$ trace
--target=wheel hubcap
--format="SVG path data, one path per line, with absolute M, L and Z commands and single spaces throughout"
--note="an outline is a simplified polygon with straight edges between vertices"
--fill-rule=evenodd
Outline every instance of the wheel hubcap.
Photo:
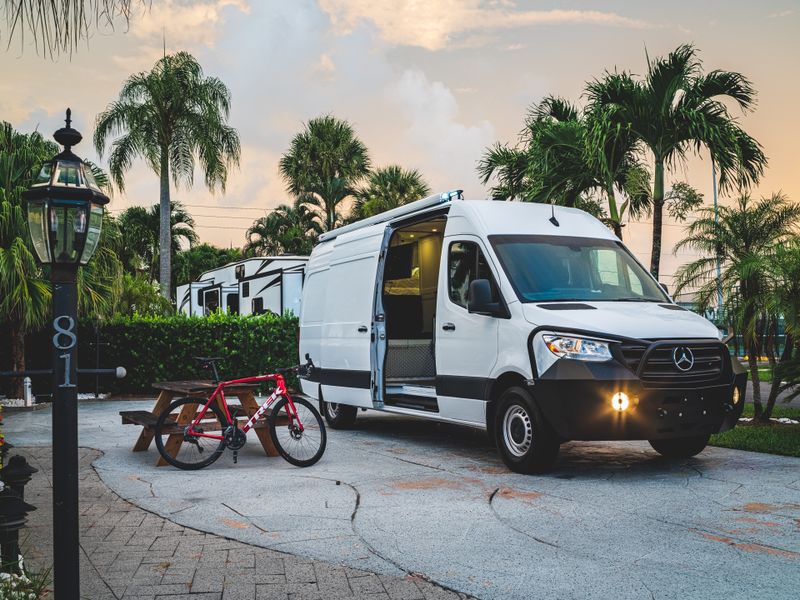
M 328 413 L 331 418 L 335 418 L 338 416 L 339 412 L 339 405 L 336 403 L 327 403 L 327 405 Z
M 525 409 L 521 406 L 517 405 L 513 405 L 507 409 L 503 421 L 503 436 L 505 445 L 511 454 L 517 457 L 522 457 L 528 452 L 531 446 L 533 438 L 533 429 L 530 417 Z

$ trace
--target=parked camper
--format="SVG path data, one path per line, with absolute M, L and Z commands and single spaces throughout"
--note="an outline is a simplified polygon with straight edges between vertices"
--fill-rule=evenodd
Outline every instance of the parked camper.
M 301 384 L 304 393 L 316 399 L 332 428 L 353 425 L 359 408 L 406 414 L 487 429 L 506 464 L 518 473 L 548 470 L 565 440 L 646 440 L 663 455 L 686 457 L 702 452 L 711 434 L 733 428 L 742 410 L 747 376 L 738 361 L 732 359 L 714 324 L 674 303 L 659 284 L 602 222 L 580 210 L 530 203 L 461 200 L 458 192 L 433 196 L 322 235 L 307 264 L 300 332 L 300 356 L 310 356 L 316 368 Z
M 203 273 L 196 281 L 177 287 L 177 298 L 179 311 L 192 316 L 201 316 L 211 314 L 219 309 L 234 314 L 260 314 L 266 312 L 282 314 L 290 311 L 299 316 L 305 267 L 309 257 L 297 256 L 277 256 L 252 258 L 234 262 Z

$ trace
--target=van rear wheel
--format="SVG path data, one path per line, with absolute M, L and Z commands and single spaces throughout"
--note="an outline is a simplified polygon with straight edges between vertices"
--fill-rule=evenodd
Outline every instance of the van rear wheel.
M 707 445 L 710 437 L 709 433 L 697 436 L 654 440 L 649 440 L 651 447 L 663 456 L 671 458 L 688 458 L 696 455 L 703 451 Z
M 347 429 L 353 427 L 356 421 L 358 409 L 352 406 L 335 403 L 331 403 L 320 400 L 321 410 L 326 421 L 331 428 L 336 429 Z
M 502 459 L 511 470 L 520 473 L 528 474 L 545 472 L 551 468 L 557 458 L 560 442 L 542 417 L 528 391 L 520 387 L 511 387 L 500 396 L 495 417 L 495 441 Z

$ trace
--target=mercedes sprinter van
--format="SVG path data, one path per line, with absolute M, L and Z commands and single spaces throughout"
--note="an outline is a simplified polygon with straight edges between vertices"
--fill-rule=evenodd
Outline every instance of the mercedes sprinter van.
M 301 383 L 303 392 L 317 401 L 331 427 L 352 426 L 359 408 L 386 411 L 487 429 L 507 466 L 516 472 L 541 472 L 552 466 L 561 443 L 568 440 L 648 440 L 654 449 L 665 456 L 686 457 L 702 452 L 711 434 L 734 427 L 742 411 L 747 372 L 730 354 L 714 324 L 674 303 L 658 283 L 604 224 L 581 210 L 533 203 L 461 200 L 461 192 L 449 192 L 424 199 L 323 234 L 307 265 L 300 320 L 300 356 L 311 358 L 316 368 Z

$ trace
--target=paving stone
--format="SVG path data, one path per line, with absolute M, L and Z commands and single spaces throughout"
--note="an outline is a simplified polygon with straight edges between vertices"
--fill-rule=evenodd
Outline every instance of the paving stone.
M 81 546 L 83 550 L 81 568 L 82 597 L 88 600 L 338 600 L 342 599 L 421 600 L 466 598 L 416 578 L 384 576 L 257 547 L 186 528 L 147 512 L 118 497 L 105 486 L 91 466 L 99 452 L 81 448 L 80 499 Z M 26 499 L 40 509 L 30 515 L 28 525 L 22 537 L 24 553 L 29 565 L 38 570 L 52 567 L 52 504 L 50 448 L 14 449 L 40 471 L 26 488 Z

